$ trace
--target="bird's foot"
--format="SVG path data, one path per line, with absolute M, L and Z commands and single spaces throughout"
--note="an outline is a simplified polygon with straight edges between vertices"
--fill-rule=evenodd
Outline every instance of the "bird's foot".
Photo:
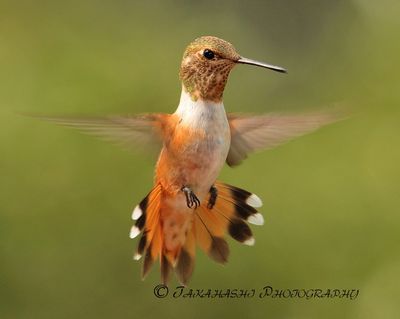
M 218 196 L 218 192 L 217 188 L 213 185 L 210 189 L 209 191 L 210 195 L 209 202 L 208 200 L 207 208 L 211 210 L 214 206 L 216 202 Z
M 195 209 L 200 206 L 200 201 L 194 193 L 189 187 L 185 186 L 180 189 L 183 191 L 185 195 L 188 208 L 192 208 L 194 206 Z

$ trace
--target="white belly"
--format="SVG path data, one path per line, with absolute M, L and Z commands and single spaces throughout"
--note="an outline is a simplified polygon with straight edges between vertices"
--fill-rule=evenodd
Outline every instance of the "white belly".
M 179 125 L 187 126 L 205 138 L 194 139 L 190 142 L 182 146 L 181 154 L 183 158 L 190 161 L 187 170 L 183 173 L 189 185 L 199 198 L 204 197 L 217 178 L 225 162 L 230 146 L 230 130 L 224 107 L 222 103 L 209 102 L 200 100 L 192 101 L 186 93 L 182 93 L 181 100 L 176 113 L 181 119 Z

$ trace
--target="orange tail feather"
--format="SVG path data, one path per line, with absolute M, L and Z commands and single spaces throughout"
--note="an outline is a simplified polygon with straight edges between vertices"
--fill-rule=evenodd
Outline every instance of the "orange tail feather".
M 214 260 L 219 263 L 226 263 L 229 255 L 229 247 L 224 237 L 226 233 L 239 242 L 249 245 L 254 245 L 254 239 L 247 222 L 259 225 L 263 224 L 263 216 L 255 210 L 262 205 L 261 201 L 257 196 L 246 191 L 220 182 L 216 182 L 217 196 L 214 206 L 209 206 L 211 194 L 197 209 L 192 210 L 188 209 L 183 212 L 173 212 L 169 206 L 164 203 L 166 197 L 160 184 L 156 185 L 153 189 L 134 210 L 132 217 L 136 222 L 131 231 L 131 237 L 133 238 L 142 233 L 134 259 L 139 259 L 144 254 L 142 277 L 146 276 L 155 260 L 160 259 L 161 267 L 161 279 L 165 284 L 169 281 L 171 270 L 175 270 L 180 283 L 187 284 L 194 270 L 196 244 Z M 171 216 L 177 217 L 173 221 L 186 220 L 179 223 L 180 230 L 184 231 L 183 238 L 177 245 L 171 247 L 167 240 L 171 239 L 168 233 L 168 227 L 177 227 L 167 218 Z M 176 232 L 171 235 L 177 236 Z

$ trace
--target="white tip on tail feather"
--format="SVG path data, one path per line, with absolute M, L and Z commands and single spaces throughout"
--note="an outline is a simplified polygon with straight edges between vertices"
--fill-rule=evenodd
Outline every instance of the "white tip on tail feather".
M 134 260 L 140 260 L 142 256 L 141 254 L 137 253 L 135 253 L 133 257 Z
M 142 210 L 138 204 L 134 209 L 132 213 L 132 219 L 135 220 L 139 219 L 143 212 L 142 211 Z
M 256 238 L 252 237 L 243 242 L 243 244 L 250 246 L 253 246 L 255 243 L 255 239 Z
M 257 214 L 250 215 L 247 219 L 248 222 L 255 225 L 263 225 L 264 223 L 264 219 L 262 215 L 259 213 L 255 213 Z
M 253 194 L 252 194 L 247 198 L 246 203 L 248 205 L 257 208 L 262 206 L 262 201 L 257 195 Z
M 133 225 L 130 231 L 130 234 L 129 235 L 131 239 L 135 238 L 136 237 L 140 234 L 140 232 L 139 228 L 134 225 L 134 227 Z

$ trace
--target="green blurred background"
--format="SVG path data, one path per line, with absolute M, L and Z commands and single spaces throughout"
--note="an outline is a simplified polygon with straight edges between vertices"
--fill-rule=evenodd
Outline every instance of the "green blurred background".
M 400 79 L 399 2 L 394 0 L 374 1 L 177 1 L 1 1 L 0 9 L 0 318 L 226 318 L 395 318 L 399 312 L 400 259 L 399 124 Z M 184 47 L 199 35 L 216 35 L 233 43 L 242 55 L 287 67 L 290 74 L 283 75 L 251 67 L 239 66 L 232 73 L 225 94 L 225 105 L 228 111 L 252 112 L 317 110 L 336 103 L 344 105 L 355 115 L 350 119 L 330 126 L 273 150 L 252 156 L 236 169 L 224 168 L 221 180 L 255 192 L 264 199 L 265 226 L 253 227 L 257 242 L 253 248 L 231 242 L 231 260 L 225 267 L 215 264 L 199 252 L 195 274 L 189 286 L 195 288 L 259 288 L 268 285 L 278 288 L 338 288 L 361 289 L 357 300 L 251 299 L 194 300 L 153 297 L 153 288 L 159 279 L 158 264 L 143 283 L 140 278 L 140 264 L 131 260 L 137 243 L 128 239 L 131 210 L 151 188 L 154 162 L 143 156 L 51 124 L 20 116 L 16 112 L 31 112 L 49 114 L 123 114 L 159 111 L 174 112 L 180 93 L 178 70 Z

